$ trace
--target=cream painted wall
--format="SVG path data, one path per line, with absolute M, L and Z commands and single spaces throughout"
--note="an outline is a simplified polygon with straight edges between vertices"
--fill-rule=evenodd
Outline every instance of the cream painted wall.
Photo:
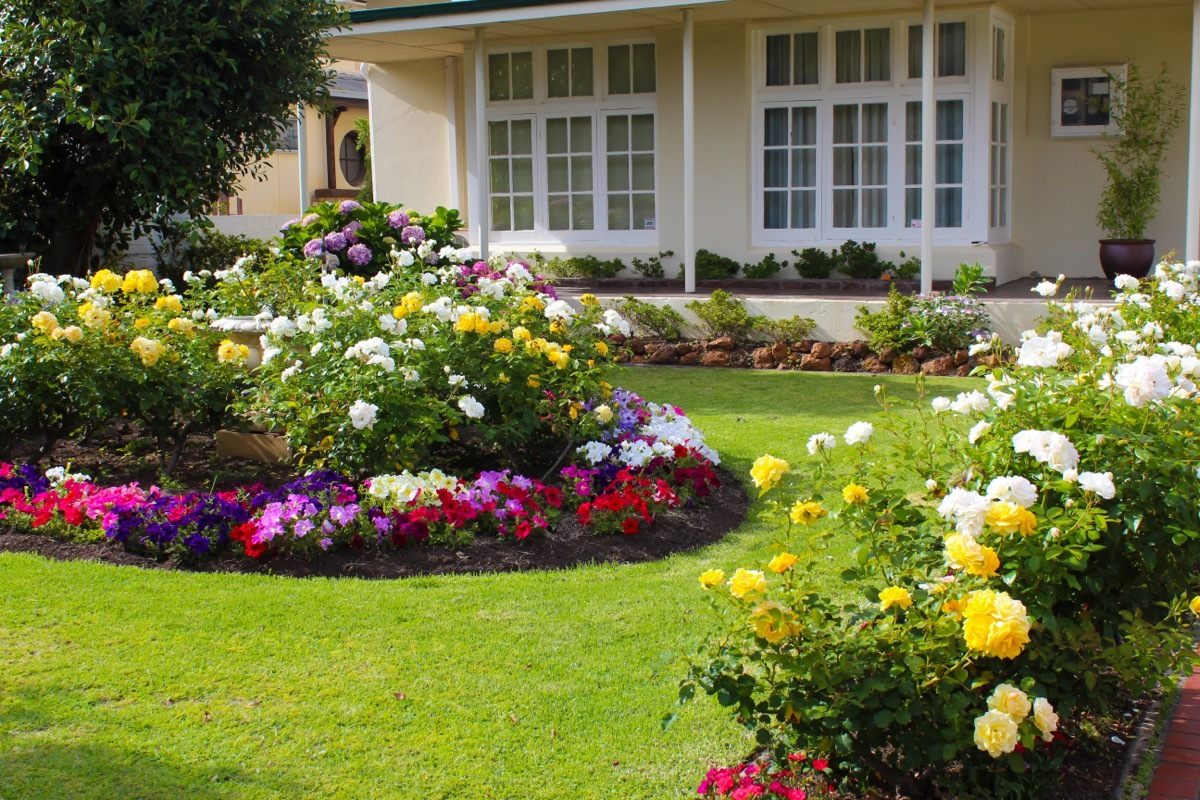
M 276 153 L 263 165 L 262 182 L 245 176 L 242 180 L 242 188 L 236 196 L 242 200 L 242 215 L 273 214 L 294 214 L 300 214 L 299 182 L 299 155 L 295 153 Z
M 1165 60 L 1174 79 L 1186 84 L 1190 71 L 1191 8 L 1156 8 L 1131 11 L 1110 11 L 1032 16 L 1019 21 L 1018 47 L 1028 48 L 1028 60 L 1017 58 L 1028 85 L 1023 95 L 1024 127 L 1016 141 L 1014 185 L 1014 236 L 1023 251 L 1022 270 L 1014 278 L 1034 270 L 1050 276 L 1061 272 L 1073 277 L 1101 276 L 1096 252 L 1102 233 L 1095 223 L 1096 201 L 1104 183 L 1103 170 L 1088 148 L 1103 142 L 1099 139 L 1051 139 L 1049 135 L 1051 67 L 1090 66 L 1136 61 L 1143 70 L 1156 71 Z M 1159 257 L 1174 249 L 1182 254 L 1186 224 L 1187 132 L 1182 128 L 1170 147 L 1160 210 L 1147 235 L 1157 240 L 1156 251 Z
M 411 206 L 427 214 L 439 205 L 450 205 L 450 168 L 445 59 L 436 59 L 389 63 L 371 66 L 368 78 L 371 83 L 373 165 L 376 200 Z

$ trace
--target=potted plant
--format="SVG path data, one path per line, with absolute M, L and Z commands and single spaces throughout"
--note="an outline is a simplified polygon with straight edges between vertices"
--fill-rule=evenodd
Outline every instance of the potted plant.
M 1108 72 L 1111 88 L 1110 119 L 1119 132 L 1105 137 L 1105 146 L 1091 150 L 1105 169 L 1107 181 L 1100 198 L 1097 222 L 1108 237 L 1100 240 L 1100 261 L 1105 274 L 1110 280 L 1120 273 L 1143 277 L 1148 273 L 1154 258 L 1154 240 L 1144 238 L 1146 228 L 1155 215 L 1160 201 L 1162 167 L 1170 141 L 1182 122 L 1182 110 L 1187 106 L 1183 87 L 1169 79 L 1165 63 L 1154 76 L 1143 75 L 1135 64 L 1130 63 L 1124 77 Z

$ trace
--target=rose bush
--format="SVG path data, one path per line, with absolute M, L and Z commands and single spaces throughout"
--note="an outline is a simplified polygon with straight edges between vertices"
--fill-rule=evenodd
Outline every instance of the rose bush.
M 1069 734 L 1080 715 L 1106 713 L 1125 695 L 1150 692 L 1167 669 L 1186 668 L 1194 658 L 1190 627 L 1183 623 L 1200 553 L 1198 465 L 1193 433 L 1200 421 L 1195 378 L 1200 372 L 1195 346 L 1200 323 L 1197 265 L 1162 264 L 1153 280 L 1122 282 L 1115 304 L 1057 303 L 1040 332 L 1026 333 L 1014 370 L 991 372 L 987 391 L 921 400 L 914 422 L 890 413 L 895 405 L 881 393 L 888 447 L 878 447 L 878 433 L 858 423 L 842 438 L 820 433 L 808 445 L 816 464 L 801 471 L 765 455 L 751 472 L 781 523 L 781 555 L 763 572 L 741 569 L 728 581 L 710 571 L 700 577 L 723 624 L 700 649 L 680 690 L 685 700 L 699 687 L 730 707 L 766 747 L 828 751 L 870 783 L 899 787 L 911 797 L 1045 797 L 1062 754 L 1060 723 Z M 831 532 L 808 527 L 826 509 L 854 538 L 853 565 L 841 576 L 863 594 L 851 602 L 831 599 L 809 573 L 820 568 Z M 840 445 L 853 448 L 849 468 L 833 469 L 829 450 Z

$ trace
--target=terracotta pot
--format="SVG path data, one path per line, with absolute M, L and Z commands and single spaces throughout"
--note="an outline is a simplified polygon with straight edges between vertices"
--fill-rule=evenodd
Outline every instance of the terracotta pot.
M 1106 239 L 1100 241 L 1099 255 L 1102 268 L 1106 277 L 1111 280 L 1120 275 L 1130 275 L 1140 279 L 1146 276 L 1153 265 L 1155 240 L 1134 240 Z

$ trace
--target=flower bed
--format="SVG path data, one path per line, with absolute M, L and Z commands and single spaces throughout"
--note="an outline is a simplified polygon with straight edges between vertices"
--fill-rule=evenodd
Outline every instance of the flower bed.
M 872 425 L 857 422 L 840 438 L 818 433 L 807 444 L 812 461 L 801 469 L 765 455 L 750 473 L 780 524 L 779 553 L 762 569 L 710 570 L 700 576 L 719 625 L 693 659 L 680 693 L 685 701 L 698 689 L 717 696 L 778 758 L 800 748 L 828 754 L 840 776 L 916 799 L 946 796 L 1036 798 L 1059 795 L 1054 787 L 1070 743 L 1125 701 L 1153 692 L 1165 671 L 1187 669 L 1196 659 L 1192 638 L 1199 562 L 1200 466 L 1193 438 L 1199 422 L 1200 265 L 1162 264 L 1151 281 L 1121 280 L 1115 307 L 1073 302 L 1053 305 L 1041 332 L 1027 332 L 1013 370 L 992 372 L 987 390 L 923 400 L 913 423 L 888 413 L 886 427 L 893 446 L 882 459 Z M 842 578 L 862 591 L 857 602 L 835 601 L 814 578 L 831 534 L 814 525 L 827 514 L 854 536 L 856 547 Z M 848 466 L 836 468 L 828 456 L 834 447 L 850 448 Z M 880 403 L 889 413 L 894 403 L 881 392 Z

